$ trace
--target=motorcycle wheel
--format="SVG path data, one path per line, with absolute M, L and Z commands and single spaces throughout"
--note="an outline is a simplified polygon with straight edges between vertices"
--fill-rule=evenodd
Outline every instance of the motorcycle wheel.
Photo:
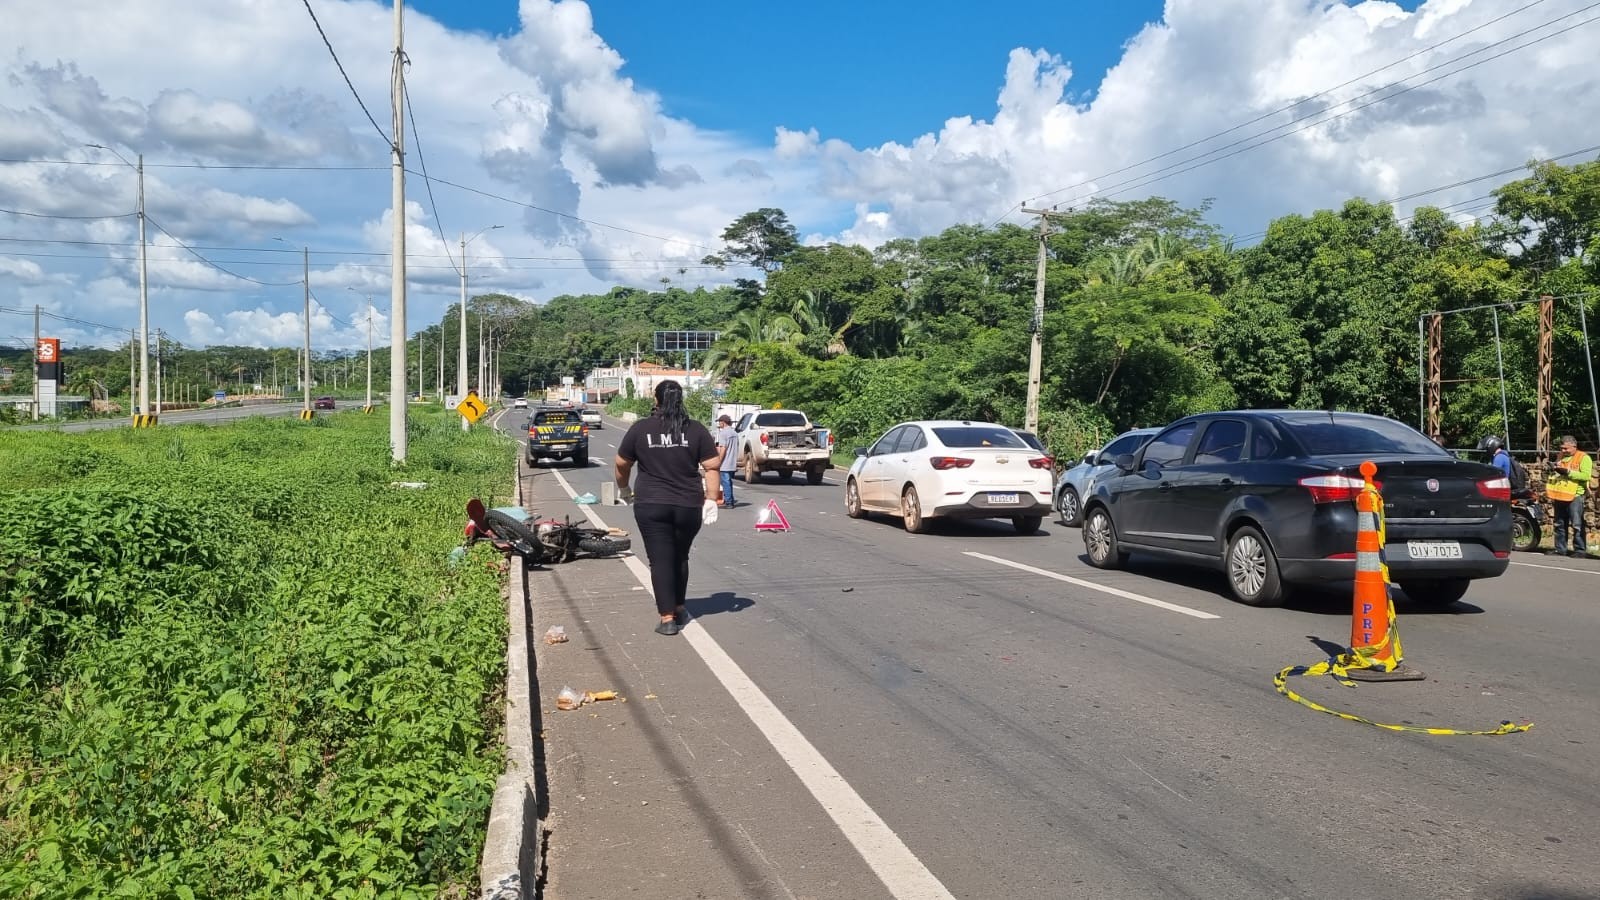
M 1530 516 L 1517 510 L 1513 510 L 1512 545 L 1513 550 L 1526 552 L 1536 549 L 1539 545 L 1541 538 L 1541 528 Z
M 581 537 L 578 542 L 578 549 L 582 552 L 597 556 L 606 556 L 615 555 L 628 550 L 631 546 L 631 540 L 627 538 L 607 537 L 596 536 L 594 537 Z

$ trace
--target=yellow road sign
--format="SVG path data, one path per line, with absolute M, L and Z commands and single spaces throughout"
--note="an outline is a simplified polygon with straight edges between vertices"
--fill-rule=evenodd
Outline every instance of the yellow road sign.
M 471 423 L 476 423 L 487 411 L 487 407 L 475 392 L 469 392 L 457 405 L 456 410 Z

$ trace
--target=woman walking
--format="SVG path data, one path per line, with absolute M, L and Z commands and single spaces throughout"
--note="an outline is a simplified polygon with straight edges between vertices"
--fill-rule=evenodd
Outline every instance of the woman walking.
M 682 386 L 675 381 L 661 381 L 656 387 L 653 414 L 634 423 L 623 438 L 615 460 L 615 480 L 623 497 L 633 496 L 635 517 L 648 560 L 659 619 L 656 633 L 675 636 L 688 619 L 685 604 L 689 576 L 688 559 L 693 540 L 705 522 L 713 521 L 721 496 L 718 468 L 723 457 L 707 427 L 690 419 L 684 408 Z M 636 464 L 639 472 L 635 488 L 629 489 L 630 474 Z

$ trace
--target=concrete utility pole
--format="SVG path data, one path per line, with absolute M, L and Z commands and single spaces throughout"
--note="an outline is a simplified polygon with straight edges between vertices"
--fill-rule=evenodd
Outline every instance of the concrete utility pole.
M 477 389 L 480 396 L 485 395 L 485 364 L 484 317 L 480 313 L 479 324 L 477 370 Z
M 444 363 L 447 353 L 447 344 L 448 340 L 443 321 L 441 321 L 441 331 L 440 344 L 437 354 L 438 361 L 436 387 L 436 397 L 442 405 L 444 399 L 445 367 Z
M 309 414 L 312 408 L 310 395 L 311 391 L 311 312 L 310 304 L 311 298 L 309 287 L 309 247 L 303 247 L 303 275 L 304 297 L 303 317 L 304 339 L 304 350 L 306 362 L 303 395 L 303 411 Z
M 42 340 L 41 321 L 41 305 L 35 304 L 33 354 L 34 368 L 32 374 L 32 420 L 37 422 L 40 417 L 40 408 L 41 400 L 39 370 L 39 348 Z
M 138 339 L 140 348 L 139 367 L 139 407 L 133 412 L 148 415 L 150 411 L 148 299 L 147 252 L 144 174 L 142 153 L 137 155 L 137 165 L 130 163 L 115 149 L 101 144 L 88 144 L 87 146 L 108 151 L 135 170 L 137 175 L 137 213 L 139 244 L 138 264 L 140 305 Z M 130 404 L 132 401 L 132 389 L 130 385 Z
M 403 46 L 403 1 L 394 0 L 394 33 L 395 45 L 391 75 L 392 143 L 392 210 L 393 228 L 391 290 L 391 376 L 390 441 L 393 463 L 404 463 L 407 455 L 406 340 L 406 272 L 404 138 L 404 78 L 405 56 Z
M 1039 216 L 1039 244 L 1037 260 L 1034 309 L 1029 328 L 1031 338 L 1024 429 L 1031 432 L 1037 432 L 1039 416 L 1039 402 L 1042 374 L 1042 340 L 1044 316 L 1049 227 L 1050 215 L 1064 215 L 1053 209 L 1031 209 L 1023 207 L 1021 212 Z
M 130 330 L 130 407 L 134 404 L 136 397 L 135 393 L 136 387 L 136 370 L 137 336 L 133 330 Z
M 373 310 L 369 299 L 368 303 L 367 328 L 366 388 L 366 395 L 364 411 L 370 412 L 372 405 L 372 359 L 373 337 Z
M 162 384 L 162 362 L 161 357 L 162 353 L 163 333 L 159 327 L 156 332 L 155 367 L 155 413 L 159 418 L 163 409 Z

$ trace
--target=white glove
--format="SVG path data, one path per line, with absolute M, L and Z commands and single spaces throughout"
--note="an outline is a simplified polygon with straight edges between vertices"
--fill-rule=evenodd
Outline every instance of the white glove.
M 718 518 L 718 505 L 715 500 L 707 499 L 702 506 L 702 521 L 704 525 L 710 525 L 715 523 Z

